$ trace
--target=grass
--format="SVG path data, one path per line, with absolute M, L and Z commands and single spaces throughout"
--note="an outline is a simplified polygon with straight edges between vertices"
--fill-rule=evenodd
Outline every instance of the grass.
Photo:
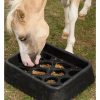
M 75 34 L 76 38 L 76 43 L 74 49 L 75 54 L 88 60 L 92 63 L 94 72 L 95 75 L 96 64 L 95 61 L 95 46 L 96 48 L 95 43 L 96 37 L 95 32 L 96 34 L 95 17 L 95 11 L 96 9 L 95 4 L 95 0 L 93 0 L 92 6 L 87 16 L 86 15 L 85 21 L 79 20 L 77 21 L 76 26 Z M 62 40 L 61 37 L 62 32 L 64 25 L 64 14 L 62 6 L 60 2 L 61 1 L 55 0 L 48 0 L 47 5 L 45 11 L 45 17 L 50 27 L 50 35 L 47 41 L 51 44 L 64 49 L 66 45 L 66 40 Z M 13 87 L 5 82 L 5 100 L 34 100 L 33 98 L 25 94 L 19 90 Z M 8 34 L 5 27 L 5 59 L 6 59 L 12 55 L 16 52 L 18 51 L 18 45 L 16 40 L 14 34 Z M 76 100 L 96 100 L 95 91 L 96 93 L 95 89 L 96 87 L 94 82 L 91 86 L 90 86 L 83 92 L 73 99 Z M 9 0 L 5 0 L 5 19 L 6 21 L 6 16 L 9 9 L 8 3 L 7 1 Z M 80 7 L 81 9 L 82 5 L 82 3 Z

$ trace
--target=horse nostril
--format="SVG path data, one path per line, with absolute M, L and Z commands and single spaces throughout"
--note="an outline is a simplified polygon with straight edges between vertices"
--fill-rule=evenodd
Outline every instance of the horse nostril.
M 17 38 L 21 41 L 24 41 L 28 38 L 25 36 L 20 36 Z
M 32 61 L 34 61 L 36 57 L 36 53 L 32 52 L 34 53 L 30 53 L 29 55 Z

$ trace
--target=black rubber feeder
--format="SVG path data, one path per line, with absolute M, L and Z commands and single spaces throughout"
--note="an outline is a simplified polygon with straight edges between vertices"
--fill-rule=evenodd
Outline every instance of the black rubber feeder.
M 94 77 L 92 68 L 91 64 L 87 61 L 63 50 L 55 47 L 51 45 L 47 44 L 46 44 L 42 53 L 42 57 L 40 61 L 40 64 L 32 68 L 26 67 L 22 64 L 20 57 L 20 54 L 18 53 L 7 60 L 5 62 L 5 81 L 10 84 L 24 92 L 29 95 L 33 97 L 37 100 L 70 100 L 77 95 L 87 88 L 88 86 L 94 82 Z

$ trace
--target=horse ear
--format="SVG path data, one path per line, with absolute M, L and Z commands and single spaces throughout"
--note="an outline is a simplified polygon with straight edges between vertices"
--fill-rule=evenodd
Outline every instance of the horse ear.
M 25 17 L 25 13 L 21 10 L 20 9 L 16 9 L 15 14 L 17 17 L 19 21 L 23 22 Z

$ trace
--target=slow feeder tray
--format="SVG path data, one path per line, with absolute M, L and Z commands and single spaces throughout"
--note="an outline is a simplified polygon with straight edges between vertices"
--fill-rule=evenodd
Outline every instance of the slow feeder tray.
M 25 67 L 22 63 L 20 58 L 20 54 L 18 53 L 10 58 L 6 61 L 5 62 L 5 80 L 10 84 L 24 92 L 33 97 L 37 100 L 70 100 L 75 96 L 81 92 L 94 81 L 94 77 L 92 68 L 91 64 L 87 61 L 72 54 L 48 44 L 46 44 L 44 49 L 42 53 L 41 52 L 42 57 L 40 61 L 40 64 L 31 68 L 27 67 Z

